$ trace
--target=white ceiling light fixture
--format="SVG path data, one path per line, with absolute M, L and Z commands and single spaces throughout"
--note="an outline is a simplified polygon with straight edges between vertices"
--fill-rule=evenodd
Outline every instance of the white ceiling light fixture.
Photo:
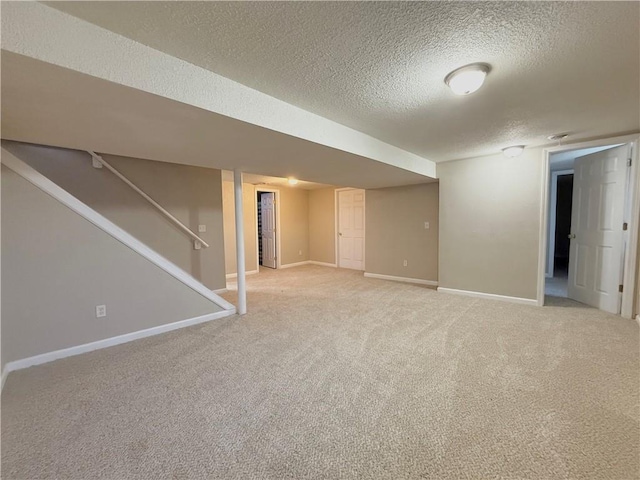
M 287 181 L 288 181 L 288 184 L 294 186 L 292 185 L 296 185 L 300 182 L 295 178 L 291 177 L 289 177 Z
M 502 150 L 504 155 L 511 158 L 519 156 L 523 151 L 525 147 L 524 145 L 515 145 L 517 146 L 513 146 L 507 147 Z
M 449 73 L 445 78 L 445 83 L 450 87 L 454 94 L 459 95 L 468 95 L 478 90 L 483 84 L 487 75 L 491 69 L 490 65 L 483 63 L 475 63 L 461 67 Z

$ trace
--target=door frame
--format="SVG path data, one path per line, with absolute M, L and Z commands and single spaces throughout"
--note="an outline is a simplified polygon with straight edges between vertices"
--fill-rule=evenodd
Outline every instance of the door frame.
M 274 209 L 276 232 L 276 269 L 281 269 L 281 247 L 280 210 L 280 192 L 278 189 L 265 187 L 256 186 L 254 198 L 255 206 L 255 220 L 256 242 L 256 253 L 257 269 L 259 270 L 260 266 L 259 261 L 260 248 L 258 224 L 257 194 L 261 192 L 268 193 L 274 193 Z
M 549 225 L 547 237 L 548 244 L 547 257 L 547 269 L 545 273 L 546 278 L 552 278 L 554 274 L 555 236 L 556 226 L 557 191 L 558 176 L 573 174 L 575 169 L 565 169 L 560 171 L 551 172 L 551 182 L 550 187 L 551 191 L 550 195 L 549 218 Z
M 364 193 L 364 197 L 363 201 L 364 205 L 364 236 L 365 234 L 363 245 L 363 271 L 366 271 L 366 189 L 348 187 L 343 188 L 336 188 L 334 191 L 334 203 L 335 237 L 335 263 L 337 268 L 340 268 L 339 259 L 339 192 L 351 190 L 362 190 Z
M 629 237 L 624 252 L 624 273 L 621 309 L 621 316 L 625 318 L 632 318 L 635 287 L 635 282 L 638 248 L 638 224 L 640 220 L 640 170 L 639 166 L 640 158 L 639 152 L 640 134 L 634 134 L 544 148 L 542 152 L 542 177 L 540 197 L 541 208 L 540 213 L 537 299 L 538 306 L 544 306 L 544 291 L 546 276 L 548 225 L 550 178 L 550 154 L 559 152 L 578 149 L 632 143 L 632 156 L 631 177 L 627 194 L 631 200 L 631 210 L 628 225 Z

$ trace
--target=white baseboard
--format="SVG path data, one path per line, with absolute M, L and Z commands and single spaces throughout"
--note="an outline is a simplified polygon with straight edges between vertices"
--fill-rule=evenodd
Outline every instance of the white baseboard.
M 277 269 L 284 269 L 302 266 L 311 264 L 316 265 L 330 267 L 337 267 L 337 265 L 328 263 L 313 261 L 303 261 L 299 262 L 281 265 Z M 227 280 L 237 278 L 237 273 L 233 273 L 231 274 L 227 274 L 226 277 Z M 259 273 L 259 270 L 253 270 L 251 271 L 247 271 L 245 275 L 250 275 Z M 213 292 L 217 294 L 217 291 Z
M 235 278 L 237 278 L 237 273 L 230 273 L 232 274 L 227 274 L 226 277 L 227 280 Z M 245 275 L 251 275 L 259 273 L 259 271 L 257 268 L 256 270 L 247 271 L 246 270 Z
M 296 267 L 305 265 L 309 264 L 309 261 L 304 261 L 300 262 L 292 263 L 288 264 L 280 265 L 279 269 L 284 269 Z
M 85 353 L 118 345 L 140 339 L 156 335 L 233 315 L 236 313 L 235 308 L 232 310 L 225 310 L 151 328 L 121 335 L 89 343 L 63 349 L 9 362 L 4 367 L 2 373 L 2 387 L 7 376 L 10 372 L 54 361 L 60 359 Z
M 636 320 L 639 325 L 640 325 L 640 315 L 639 313 L 636 317 Z
M 327 267 L 337 268 L 337 264 L 333 263 L 320 262 L 318 261 L 309 260 L 307 263 L 309 264 Z
M 485 293 L 481 292 L 470 291 L 454 289 L 450 288 L 438 287 L 437 292 L 446 293 L 467 296 L 486 299 L 502 301 L 519 304 L 538 306 L 538 303 L 536 299 L 531 299 L 516 297 Z
M 437 281 L 412 278 L 387 275 L 365 272 L 363 277 L 378 279 L 408 283 L 419 284 L 424 285 L 435 286 L 439 286 Z
M 3 388 L 7 377 L 9 372 L 6 366 L 2 369 L 0 390 L 1 392 Z
M 213 290 L 213 294 L 214 292 L 217 296 L 218 295 L 229 292 L 227 288 L 220 288 L 222 289 Z

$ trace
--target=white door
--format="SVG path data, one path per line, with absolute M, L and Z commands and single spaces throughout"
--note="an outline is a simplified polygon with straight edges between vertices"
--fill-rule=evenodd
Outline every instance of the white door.
M 365 191 L 358 189 L 338 191 L 338 266 L 342 268 L 346 268 L 358 270 L 364 270 L 365 214 Z
M 271 268 L 276 268 L 276 252 L 275 211 L 275 200 L 274 202 L 275 193 L 262 193 L 260 198 L 261 200 L 261 219 L 262 259 L 262 265 Z
M 627 170 L 628 144 L 575 159 L 569 268 L 568 289 L 568 297 L 611 313 L 619 313 L 621 297 L 618 287 L 621 283 L 623 240 L 623 223 Z

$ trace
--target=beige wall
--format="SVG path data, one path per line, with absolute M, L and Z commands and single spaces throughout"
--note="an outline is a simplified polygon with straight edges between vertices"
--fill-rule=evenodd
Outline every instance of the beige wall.
M 335 189 L 332 187 L 309 191 L 309 260 L 331 264 L 336 264 L 335 250 Z
M 400 277 L 438 281 L 438 201 L 439 187 L 437 183 L 426 184 L 371 190 L 366 190 L 366 244 L 365 248 L 366 262 L 366 272 Z M 424 222 L 429 222 L 429 230 L 424 227 Z M 403 261 L 407 259 L 407 267 L 403 266 Z
M 277 187 L 280 193 L 280 224 L 282 248 L 281 254 L 282 256 L 281 264 L 285 265 L 293 263 L 304 262 L 309 260 L 309 191 L 293 187 Z
M 640 321 L 640 261 L 639 261 L 637 269 L 636 286 L 638 293 L 636 300 L 634 311 L 635 314 Z
M 280 203 L 279 210 L 280 214 L 281 242 L 281 265 L 285 265 L 309 260 L 309 191 L 292 187 L 275 187 L 280 193 Z
M 2 285 L 2 366 L 7 362 L 219 311 L 219 307 L 203 297 L 45 193 L 3 166 L 1 178 L 2 212 L 1 279 Z M 95 319 L 95 307 L 102 304 L 107 306 L 107 318 Z
M 2 145 L 21 159 L 59 185 L 73 195 L 212 289 L 225 288 L 221 174 L 219 170 L 106 155 L 102 157 L 208 243 L 211 247 L 194 250 L 192 240 L 138 194 L 105 168 L 97 169 L 92 167 L 89 155 L 84 152 L 3 141 Z M 206 225 L 207 232 L 198 233 L 198 224 Z
M 532 299 L 537 297 L 539 238 L 542 177 L 542 148 L 526 149 L 521 156 L 509 159 L 501 154 L 458 161 L 439 163 L 438 174 L 440 181 L 440 286 L 451 288 Z M 635 313 L 640 309 L 640 285 L 638 285 Z M 640 284 L 640 259 L 639 255 L 637 278 Z
M 257 249 L 256 216 L 257 203 L 255 189 L 253 185 L 244 183 L 243 186 L 243 209 L 245 244 L 245 261 L 246 271 L 254 271 L 258 269 Z M 234 185 L 233 182 L 222 181 L 223 201 L 224 231 L 225 256 L 226 274 L 237 274 L 236 263 L 235 213 Z
M 309 192 L 303 189 L 275 186 L 267 186 L 268 190 L 278 190 L 280 198 L 280 203 L 277 210 L 280 216 L 281 265 L 296 263 L 309 260 Z M 250 184 L 243 184 L 244 205 L 246 270 L 251 271 L 257 269 L 257 200 L 256 191 L 261 188 Z M 233 182 L 223 181 L 223 188 L 224 227 L 225 231 L 225 255 L 228 274 L 236 273 L 235 227 L 234 208 Z
M 520 157 L 508 158 L 501 154 L 465 160 L 446 162 L 438 165 L 438 174 L 440 181 L 440 227 L 439 284 L 443 287 L 532 299 L 536 299 L 538 268 L 541 176 L 542 170 L 542 149 L 527 149 Z

